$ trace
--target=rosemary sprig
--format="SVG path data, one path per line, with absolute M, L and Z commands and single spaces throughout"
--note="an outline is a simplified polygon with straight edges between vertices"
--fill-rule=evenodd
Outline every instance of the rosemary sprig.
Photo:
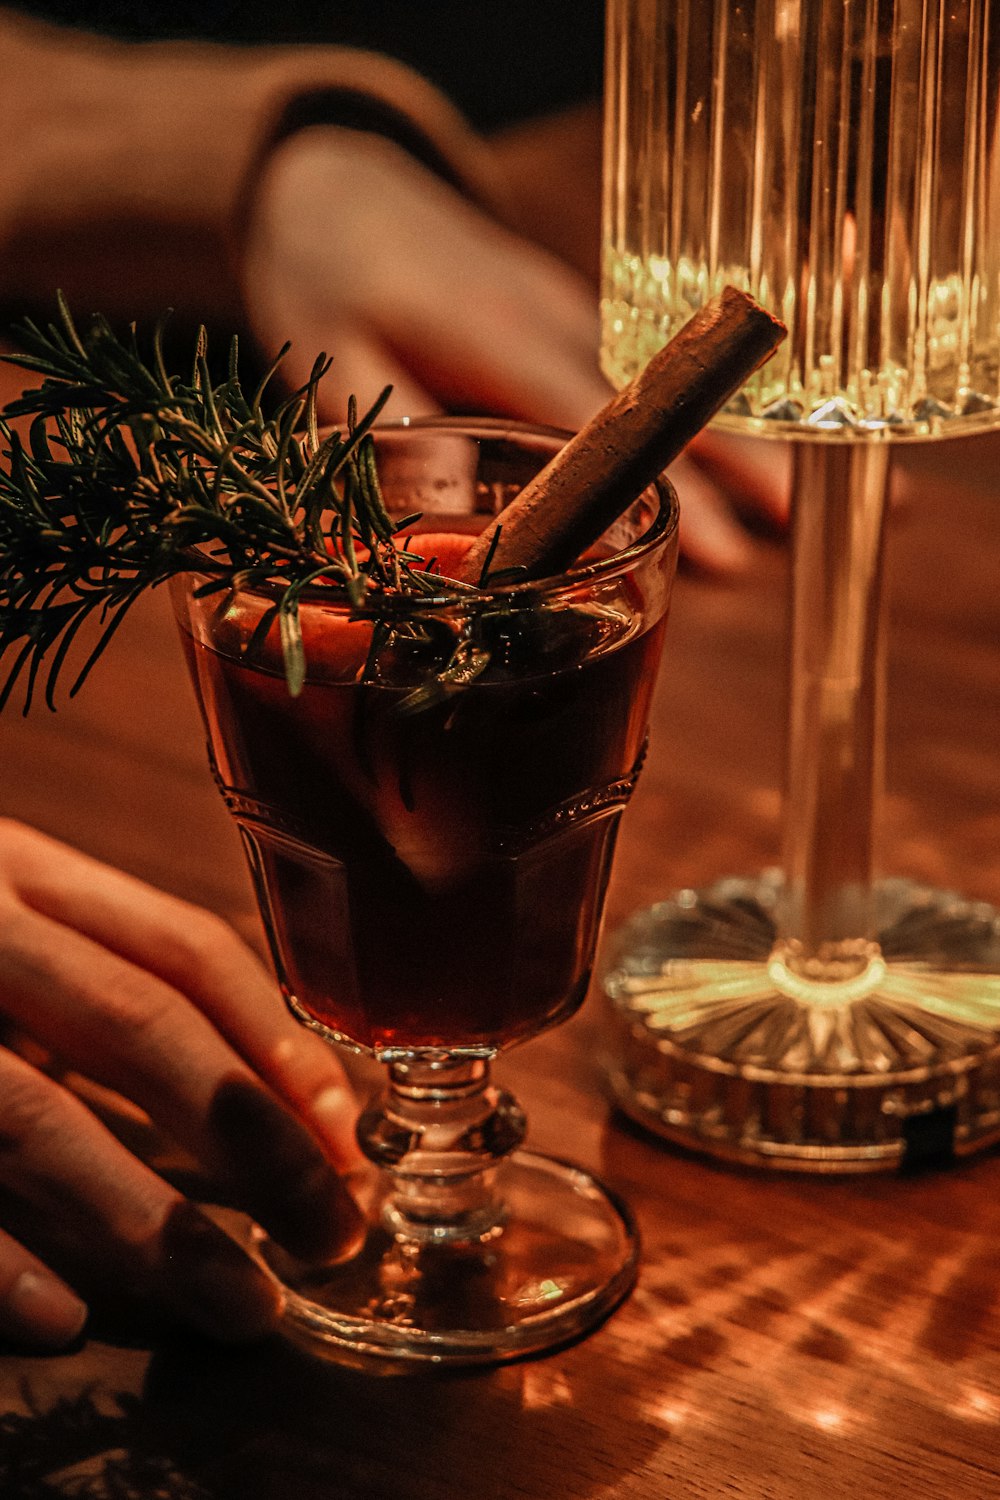
M 49 707 L 73 642 L 88 621 L 97 620 L 100 633 L 69 688 L 75 694 L 139 594 L 192 567 L 190 548 L 199 548 L 198 570 L 211 575 L 202 592 L 269 585 L 280 589 L 276 611 L 289 690 L 298 693 L 306 673 L 297 603 L 304 588 L 322 579 L 340 589 L 356 610 L 374 589 L 440 590 L 441 579 L 430 580 L 421 557 L 396 538 L 415 518 L 392 519 L 381 497 L 370 430 L 389 394 L 389 387 L 360 419 L 352 402 L 347 428 L 319 438 L 315 394 L 330 362 L 320 355 L 302 389 L 269 405 L 272 381 L 286 347 L 248 400 L 239 381 L 237 340 L 231 342 L 227 377 L 213 386 L 203 329 L 187 376 L 167 373 L 160 325 L 144 358 L 134 326 L 124 340 L 99 316 L 80 332 L 60 295 L 58 321 L 43 328 L 29 321 L 17 332 L 24 351 L 4 357 L 43 379 L 0 412 L 0 588 L 0 661 L 7 661 L 0 708 L 26 672 L 25 712 L 42 677 Z M 11 424 L 16 418 L 29 418 L 27 442 Z

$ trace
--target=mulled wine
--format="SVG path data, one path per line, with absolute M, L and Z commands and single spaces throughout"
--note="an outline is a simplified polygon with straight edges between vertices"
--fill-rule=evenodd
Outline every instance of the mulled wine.
M 657 481 L 619 517 L 585 561 L 552 578 L 484 574 L 472 543 L 562 446 L 565 434 L 494 420 L 425 419 L 377 429 L 375 442 L 382 496 L 412 569 L 403 585 L 391 568 L 352 602 L 337 588 L 316 584 L 298 599 L 303 661 L 287 620 L 282 641 L 278 589 L 217 591 L 195 570 L 171 584 L 182 637 L 205 721 L 214 773 L 243 838 L 280 982 L 293 1012 L 329 1039 L 374 1052 L 387 1066 L 387 1090 L 362 1110 L 356 1138 L 378 1174 L 364 1189 L 369 1228 L 359 1251 L 339 1266 L 300 1266 L 258 1236 L 259 1251 L 284 1286 L 286 1326 L 295 1338 L 328 1356 L 364 1366 L 494 1362 L 545 1349 L 592 1326 L 628 1292 L 636 1274 L 638 1242 L 628 1211 L 582 1168 L 519 1149 L 526 1123 L 515 1098 L 489 1081 L 490 1055 L 569 1014 L 587 989 L 619 816 L 641 766 L 649 705 L 677 556 L 677 506 L 668 485 Z
M 217 612 L 212 629 L 183 634 L 208 731 L 214 770 L 244 839 L 280 981 L 291 1003 L 340 1039 L 368 1049 L 496 1048 L 538 1031 L 575 1008 L 586 993 L 619 816 L 639 770 L 666 613 L 645 610 L 634 578 L 610 576 L 542 599 L 516 590 L 502 604 L 421 607 L 418 600 L 403 618 L 352 619 L 347 609 L 316 596 L 301 610 L 308 674 L 300 695 L 291 697 L 283 675 L 277 627 L 247 652 L 261 609 L 254 599 L 234 599 Z M 413 540 L 443 573 L 472 538 L 440 532 Z M 436 673 L 463 643 L 487 658 L 468 681 L 437 686 Z

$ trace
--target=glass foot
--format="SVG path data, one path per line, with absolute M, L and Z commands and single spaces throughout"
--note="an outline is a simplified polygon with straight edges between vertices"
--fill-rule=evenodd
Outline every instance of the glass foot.
M 286 1287 L 285 1331 L 293 1341 L 328 1359 L 380 1372 L 417 1367 L 497 1363 L 556 1347 L 595 1326 L 627 1295 L 635 1280 L 638 1256 L 637 1232 L 626 1207 L 587 1173 L 567 1163 L 518 1151 L 498 1169 L 497 1188 L 507 1211 L 502 1225 L 471 1242 L 421 1244 L 396 1235 L 376 1220 L 356 1256 L 334 1267 L 302 1268 L 264 1239 L 258 1251 Z
M 605 985 L 612 1013 L 605 1066 L 615 1098 L 625 1112 L 657 1133 L 693 1149 L 751 1165 L 824 1172 L 864 1172 L 938 1163 L 1000 1141 L 1000 914 L 990 906 L 900 880 L 881 882 L 876 889 L 878 944 L 858 944 L 856 959 L 838 979 L 804 974 L 777 943 L 774 915 L 781 890 L 781 875 L 767 874 L 755 880 L 727 879 L 699 892 L 687 890 L 633 918 L 620 935 Z

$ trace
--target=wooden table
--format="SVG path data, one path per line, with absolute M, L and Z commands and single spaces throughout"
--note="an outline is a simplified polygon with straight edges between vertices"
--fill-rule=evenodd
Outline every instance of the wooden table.
M 0 1498 L 18 1500 L 84 1494 L 91 1500 L 685 1500 L 802 1500 L 847 1496 L 985 1500 L 1000 1493 L 1000 1163 L 992 1153 L 939 1176 L 835 1181 L 758 1176 L 698 1160 L 642 1137 L 608 1110 L 593 1058 L 599 1015 L 592 1002 L 571 1024 L 511 1055 L 500 1068 L 528 1108 L 533 1145 L 574 1156 L 619 1189 L 637 1210 L 646 1249 L 638 1289 L 590 1339 L 549 1358 L 451 1378 L 370 1379 L 311 1362 L 274 1340 L 249 1352 L 225 1352 L 180 1331 L 147 1348 L 113 1325 L 64 1358 L 0 1357 Z M 996 440 L 910 454 L 911 500 L 894 516 L 889 786 L 882 827 L 884 867 L 1000 902 L 1000 486 Z M 22 818 L 259 932 L 235 832 L 208 777 L 199 724 L 162 597 L 142 603 L 80 698 L 69 708 L 0 719 L 0 813 Z M 778 850 L 783 701 L 785 549 L 760 540 L 750 576 L 734 586 L 681 577 L 655 706 L 651 759 L 624 825 L 608 909 L 608 927 L 672 887 L 774 863 Z M 576 193 L 577 173 L 544 174 L 535 136 L 508 143 L 560 249 L 591 245 L 592 200 Z M 552 127 L 564 158 L 592 170 L 594 117 Z
M 646 1245 L 643 1272 L 633 1298 L 586 1342 L 547 1359 L 446 1379 L 371 1380 L 312 1363 L 275 1340 L 246 1354 L 222 1351 L 180 1332 L 148 1349 L 113 1327 L 70 1356 L 0 1360 L 0 1494 L 7 1500 L 77 1493 L 72 1484 L 87 1476 L 86 1496 L 301 1500 L 494 1500 L 663 1500 L 683 1497 L 1000 1496 L 1000 1164 L 992 1154 L 942 1175 L 845 1181 L 765 1177 L 718 1167 L 643 1138 L 609 1112 L 592 1059 L 597 1013 L 591 1005 L 572 1024 L 510 1056 L 501 1068 L 528 1107 L 533 1144 L 581 1159 L 626 1195 L 637 1211 Z M 991 439 L 925 452 L 914 498 L 893 520 L 890 790 L 882 834 L 886 867 L 1000 901 L 1000 608 L 997 542 L 1000 497 L 988 477 L 998 446 Z M 209 779 L 196 714 L 162 597 L 144 603 L 74 705 L 0 720 L 0 812 L 24 818 L 146 878 L 216 909 L 251 933 L 257 929 L 235 832 Z M 751 576 L 734 586 L 681 577 L 656 703 L 650 764 L 625 822 L 609 909 L 609 924 L 675 885 L 763 865 L 776 858 L 783 687 L 784 548 L 761 540 Z

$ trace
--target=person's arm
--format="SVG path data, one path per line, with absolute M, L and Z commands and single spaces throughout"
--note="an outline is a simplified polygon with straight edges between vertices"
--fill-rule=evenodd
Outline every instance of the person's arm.
M 234 47 L 197 43 L 121 43 L 32 21 L 0 7 L 0 137 L 6 144 L 0 183 L 0 304 L 51 306 L 56 286 L 83 306 L 130 317 L 162 312 L 165 298 L 172 306 L 233 323 L 240 315 L 242 235 L 258 171 L 277 140 L 314 123 L 341 125 L 399 141 L 410 155 L 471 197 L 494 203 L 503 191 L 490 151 L 440 93 L 410 69 L 380 55 L 335 47 Z
M 211 44 L 115 43 L 19 20 L 0 8 L 0 130 L 7 145 L 5 174 L 0 174 L 0 305 L 50 309 L 59 286 L 76 309 L 135 318 L 157 316 L 170 307 L 223 327 L 249 326 L 266 361 L 290 338 L 295 346 L 282 374 L 287 383 L 301 379 L 321 350 L 335 356 L 322 417 L 340 422 L 350 392 L 366 404 L 386 382 L 395 385 L 390 416 L 440 409 L 487 412 L 576 429 L 604 404 L 609 391 L 598 371 L 596 297 L 585 279 L 515 225 L 517 194 L 506 188 L 498 157 L 434 88 L 405 66 L 374 54 L 333 47 L 231 48 Z M 728 501 L 780 517 L 787 501 L 780 462 L 758 462 L 716 438 L 695 445 L 703 464 L 681 460 L 674 476 L 682 486 L 682 548 L 710 571 L 736 571 L 748 560 L 747 543 Z

